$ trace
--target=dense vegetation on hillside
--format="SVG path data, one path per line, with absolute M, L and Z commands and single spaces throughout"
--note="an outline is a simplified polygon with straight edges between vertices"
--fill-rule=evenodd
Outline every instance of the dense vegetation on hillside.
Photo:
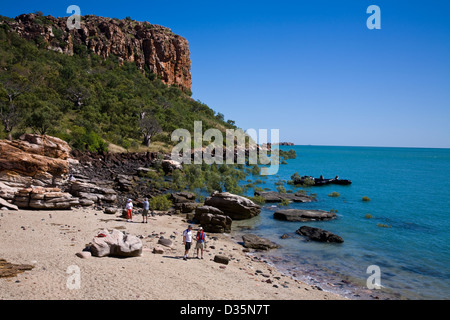
M 173 144 L 170 140 L 171 132 L 177 128 L 185 128 L 193 133 L 194 121 L 199 120 L 203 121 L 203 130 L 217 128 L 223 131 L 227 128 L 235 128 L 233 120 L 226 122 L 222 113 L 216 113 L 206 105 L 191 98 L 189 93 L 183 93 L 178 87 L 165 85 L 156 76 L 147 70 L 141 71 L 132 63 L 120 63 L 114 55 L 104 59 L 90 52 L 83 46 L 74 48 L 75 55 L 71 56 L 40 48 L 38 44 L 24 39 L 10 30 L 7 25 L 0 25 L 0 138 L 16 137 L 25 132 L 35 132 L 57 136 L 67 141 L 75 148 L 96 151 L 106 150 L 109 144 L 117 145 L 129 150 L 148 150 L 144 147 L 149 144 L 155 148 L 168 148 Z

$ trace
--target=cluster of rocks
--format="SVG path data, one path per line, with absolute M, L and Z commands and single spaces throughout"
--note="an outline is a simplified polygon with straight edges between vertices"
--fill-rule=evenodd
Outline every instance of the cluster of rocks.
M 69 209 L 79 204 L 78 198 L 74 198 L 71 194 L 66 192 L 62 192 L 60 188 L 31 187 L 20 189 L 15 195 L 14 199 L 14 203 L 18 208 L 29 209 L 41 209 L 45 210 L 54 209 L 60 210 L 61 209 Z
M 113 188 L 102 187 L 92 183 L 77 181 L 72 181 L 69 186 L 69 192 L 73 195 L 79 198 L 79 204 L 82 206 L 90 206 L 96 204 L 110 204 L 114 203 L 117 199 L 117 193 Z
M 226 192 L 213 192 L 210 197 L 206 198 L 203 206 L 199 206 L 195 208 L 194 218 L 203 228 L 206 232 L 219 233 L 227 233 L 231 232 L 232 221 L 235 220 L 249 219 L 259 215 L 261 211 L 261 207 L 250 200 L 244 197 Z
M 78 200 L 73 198 L 71 194 L 62 191 L 62 187 L 66 179 L 65 176 L 69 173 L 70 153 L 71 150 L 68 144 L 60 139 L 54 137 L 26 134 L 21 136 L 18 140 L 11 141 L 7 140 L 0 140 L 0 197 L 3 199 L 0 208 L 13 209 L 21 208 L 40 209 L 69 209 L 73 206 L 78 204 Z M 5 204 L 6 200 L 10 205 Z
M 175 192 L 177 193 L 172 193 L 170 196 L 170 200 L 172 201 L 175 212 L 176 213 L 183 213 L 188 214 L 194 212 L 194 211 L 199 205 L 199 203 L 195 202 L 196 196 L 194 193 L 188 192 Z M 188 216 L 189 219 L 192 216 Z
M 230 233 L 231 229 L 232 219 L 219 209 L 211 206 L 201 206 L 196 208 L 194 217 L 201 225 L 205 232 L 220 233 Z
M 333 219 L 337 217 L 335 212 L 331 212 L 320 210 L 312 210 L 290 209 L 282 209 L 284 210 L 279 210 L 274 213 L 274 219 L 285 221 L 297 222 L 320 221 L 325 221 Z M 296 234 L 307 237 L 310 240 L 322 242 L 330 242 L 341 243 L 345 241 L 341 237 L 323 229 L 306 226 L 301 226 L 296 232 Z M 289 238 L 288 234 L 284 234 L 281 238 L 284 239 Z

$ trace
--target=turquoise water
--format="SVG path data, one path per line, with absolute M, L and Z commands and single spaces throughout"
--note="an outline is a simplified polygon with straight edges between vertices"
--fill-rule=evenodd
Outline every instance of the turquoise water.
M 295 149 L 298 158 L 289 160 L 287 165 L 281 165 L 278 174 L 264 179 L 260 187 L 275 190 L 277 180 L 288 180 L 296 171 L 301 175 L 330 178 L 338 175 L 342 179 L 350 179 L 353 183 L 349 186 L 331 185 L 304 189 L 317 194 L 317 203 L 291 203 L 287 208 L 305 208 L 329 210 L 337 210 L 338 219 L 330 221 L 306 222 L 284 222 L 273 219 L 273 212 L 282 207 L 265 204 L 259 217 L 243 222 L 232 222 L 236 232 L 248 232 L 261 235 L 283 246 L 263 256 L 279 268 L 310 282 L 319 284 L 322 288 L 356 297 L 378 296 L 399 299 L 450 299 L 450 149 L 347 147 L 295 146 L 296 147 L 280 147 L 284 150 Z M 326 244 L 306 241 L 294 232 L 303 224 L 328 230 L 339 235 L 346 241 L 342 244 Z M 370 290 L 366 288 L 367 267 L 376 264 L 380 269 L 382 290 Z M 335 191 L 341 196 L 334 198 L 327 195 Z M 292 236 L 287 239 L 279 238 L 284 232 Z M 371 201 L 363 203 L 362 196 L 370 197 Z M 365 214 L 369 214 L 373 217 L 369 220 Z M 250 231 L 241 227 L 250 226 Z M 293 189 L 286 184 L 286 189 Z

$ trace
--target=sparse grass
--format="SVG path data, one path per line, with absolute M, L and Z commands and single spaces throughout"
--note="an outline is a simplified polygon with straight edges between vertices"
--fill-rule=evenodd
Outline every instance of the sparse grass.
M 386 228 L 390 228 L 393 226 L 389 225 L 380 223 L 377 224 L 378 227 Z

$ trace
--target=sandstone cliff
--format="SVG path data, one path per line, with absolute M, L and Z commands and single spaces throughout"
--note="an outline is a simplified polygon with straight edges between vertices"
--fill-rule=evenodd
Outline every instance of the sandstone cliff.
M 66 54 L 72 55 L 86 49 L 104 58 L 113 55 L 118 57 L 119 61 L 135 62 L 140 69 L 147 67 L 150 72 L 156 74 L 166 85 L 176 85 L 185 90 L 191 90 L 191 74 L 190 70 L 191 64 L 188 40 L 175 34 L 168 28 L 146 22 L 140 22 L 129 19 L 120 20 L 89 15 L 81 17 L 81 29 L 68 30 L 67 25 L 67 17 L 57 18 L 50 16 L 40 16 L 32 13 L 19 15 L 12 21 L 6 20 L 0 23 L 5 23 L 9 25 L 10 29 L 16 32 L 23 38 L 34 41 L 40 46 Z

